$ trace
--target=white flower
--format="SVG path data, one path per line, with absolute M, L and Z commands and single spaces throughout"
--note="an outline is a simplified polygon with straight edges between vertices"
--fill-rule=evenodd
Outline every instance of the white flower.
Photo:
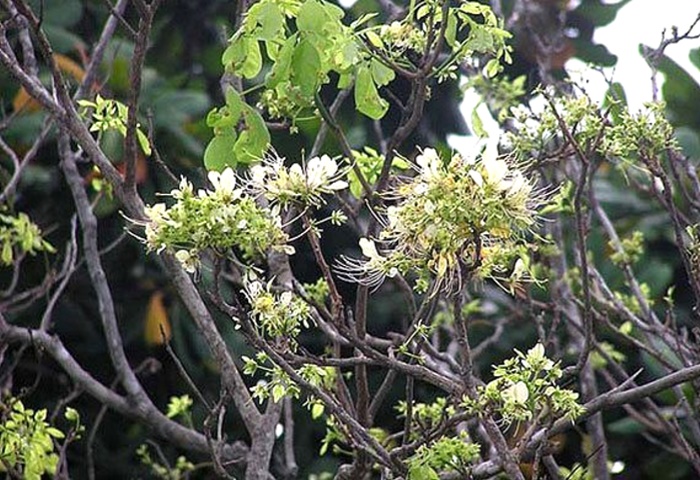
M 359 241 L 359 245 L 363 255 L 367 257 L 372 260 L 377 259 L 381 259 L 381 255 L 377 251 L 375 243 L 373 241 L 363 237 Z
M 660 177 L 654 175 L 653 179 L 653 183 L 654 187 L 658 192 L 663 193 L 665 189 L 664 183 L 663 182 Z
M 521 192 L 527 185 L 525 178 L 519 170 L 517 170 L 512 173 L 507 193 L 508 196 L 515 196 L 521 193 Z
M 188 180 L 188 179 L 183 176 L 181 180 L 178 188 L 171 190 L 170 194 L 173 198 L 177 200 L 182 199 L 185 195 L 193 193 L 193 188 L 192 184 Z
M 527 352 L 526 357 L 523 361 L 524 365 L 529 368 L 539 368 L 546 371 L 551 370 L 555 366 L 554 362 L 550 359 L 546 357 L 544 347 L 540 342 L 532 348 Z
M 515 403 L 524 404 L 528 400 L 529 396 L 529 391 L 527 386 L 523 381 L 519 381 L 513 384 L 512 384 L 502 392 L 503 397 L 507 400 L 511 401 Z
M 479 188 L 483 188 L 484 181 L 482 175 L 476 170 L 469 170 L 468 175 L 472 178 Z
M 527 273 L 527 266 L 525 262 L 524 262 L 522 258 L 518 258 L 515 263 L 512 274 L 511 275 L 511 279 L 518 281 Z
M 260 187 L 264 186 L 265 178 L 268 173 L 268 168 L 264 165 L 257 164 L 250 168 L 251 181 L 255 186 Z
M 154 205 L 149 207 L 145 207 L 144 212 L 147 217 L 154 223 L 161 223 L 166 215 L 166 205 L 163 203 L 158 203 Z
M 345 189 L 348 185 L 347 182 L 335 178 L 338 172 L 339 168 L 336 162 L 327 155 L 319 157 L 315 157 L 309 160 L 306 168 L 307 184 L 311 189 L 324 189 L 333 191 Z
M 234 196 L 236 181 L 235 172 L 230 167 L 226 167 L 223 172 L 211 171 L 208 173 L 208 177 L 214 188 L 216 193 L 224 197 L 229 197 Z
M 527 353 L 527 357 L 529 357 L 533 359 L 534 360 L 541 360 L 545 358 L 545 349 L 543 344 L 539 343 L 538 342 L 535 346 L 530 349 Z
M 394 227 L 398 225 L 399 221 L 399 211 L 398 207 L 392 205 L 388 207 L 386 212 L 388 221 L 389 227 Z
M 309 204 L 317 206 L 324 203 L 320 195 L 334 192 L 348 187 L 348 183 L 339 178 L 346 173 L 340 170 L 336 162 L 327 155 L 310 159 L 305 165 L 297 163 L 285 168 L 283 158 L 276 157 L 267 159 L 264 165 L 255 166 L 251 169 L 250 184 L 253 190 L 264 194 L 269 201 L 277 201 L 283 204 L 292 200 L 301 200 Z
M 483 170 L 484 168 L 485 179 L 489 184 L 497 186 L 501 190 L 506 190 L 509 186 L 508 182 L 503 182 L 508 172 L 508 167 L 506 161 L 504 160 L 485 155 L 482 160 Z
M 416 157 L 416 163 L 420 168 L 420 174 L 427 182 L 439 176 L 440 174 L 441 161 L 435 149 L 430 148 L 426 148 L 421 154 Z
M 280 305 L 286 308 L 290 306 L 293 298 L 292 292 L 288 291 L 286 291 L 281 294 L 279 298 L 280 300 Z
M 181 266 L 189 273 L 194 273 L 199 263 L 199 260 L 196 255 L 192 255 L 189 251 L 182 249 L 184 250 L 178 250 L 175 254 L 176 259 L 180 262 Z

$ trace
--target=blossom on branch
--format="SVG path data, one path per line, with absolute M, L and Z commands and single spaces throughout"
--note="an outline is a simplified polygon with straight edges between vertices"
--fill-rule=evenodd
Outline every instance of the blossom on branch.
M 386 198 L 396 202 L 385 210 L 386 226 L 375 240 L 381 245 L 381 255 L 371 240 L 361 238 L 360 247 L 367 260 L 344 258 L 339 262 L 337 270 L 347 280 L 377 286 L 387 276 L 412 273 L 418 276 L 418 286 L 426 284 L 433 277 L 442 289 L 449 290 L 467 280 L 479 278 L 496 278 L 510 270 L 514 263 L 521 269 L 530 262 L 514 262 L 525 254 L 528 233 L 536 223 L 538 209 L 545 196 L 535 191 L 533 181 L 527 178 L 520 168 L 504 158 L 498 158 L 488 150 L 471 162 L 456 154 L 446 163 L 433 148 L 426 148 L 415 158 L 417 175 L 399 185 L 385 194 Z M 518 280 L 527 276 L 520 270 Z

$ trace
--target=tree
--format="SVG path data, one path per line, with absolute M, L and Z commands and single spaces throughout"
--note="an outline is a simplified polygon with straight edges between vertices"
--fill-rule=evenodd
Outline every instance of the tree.
M 149 48 L 170 49 L 159 15 L 176 20 L 182 4 L 164 14 L 159 1 L 124 1 L 83 11 L 79 2 L 53 8 L 21 0 L 3 0 L 0 55 L 14 99 L 0 131 L 7 172 L 2 195 L 2 264 L 7 267 L 0 320 L 2 377 L 7 395 L 2 412 L 0 460 L 11 476 L 107 474 L 115 465 L 95 466 L 95 442 L 108 409 L 145 427 L 170 448 L 151 442 L 131 451 L 156 477 L 179 478 L 199 469 L 252 479 L 289 478 L 326 471 L 338 478 L 578 478 L 606 479 L 638 453 L 624 450 L 625 435 L 636 434 L 683 461 L 674 478 L 700 473 L 697 391 L 700 365 L 695 325 L 700 295 L 696 116 L 684 109 L 683 94 L 699 88 L 686 73 L 665 84 L 670 119 L 686 129 L 678 136 L 659 101 L 638 112 L 627 111 L 622 85 L 612 84 L 603 105 L 597 105 L 560 70 L 571 54 L 605 65 L 615 60 L 591 42 L 593 28 L 610 21 L 624 3 L 527 1 L 380 3 L 346 10 L 323 0 L 263 0 L 235 5 L 233 31 L 222 53 L 218 103 L 199 124 L 187 121 L 210 108 L 208 98 L 186 81 L 167 81 L 146 61 Z M 481 143 L 471 152 L 451 152 L 445 134 L 465 128 L 453 115 L 458 81 L 464 76 L 502 126 L 502 136 L 487 133 L 476 111 L 470 122 Z M 672 44 L 695 36 L 696 23 L 644 51 L 653 70 L 675 71 L 663 52 Z M 44 400 L 55 411 L 25 409 L 45 371 L 63 373 Z M 207 23 L 185 51 L 206 58 Z M 23 357 L 38 373 L 29 388 L 19 388 Z M 42 185 L 54 187 L 55 204 L 31 198 Z M 79 21 L 94 45 L 90 50 L 69 29 Z M 206 345 L 206 358 L 190 358 L 191 344 Z M 83 311 L 100 323 L 75 322 L 70 313 Z M 65 423 L 56 416 L 69 404 L 82 401 L 80 411 L 68 408 Z M 136 318 L 137 304 L 146 309 L 144 334 Z M 215 17 L 219 2 L 205 2 L 201 10 Z M 151 379 L 173 374 L 177 387 Z M 566 38 L 567 24 L 579 29 L 576 41 Z M 67 55 L 78 44 L 83 66 Z M 87 449 L 84 467 L 70 452 Z M 52 185 L 38 173 L 61 173 Z M 628 469 L 653 472 L 653 464 Z

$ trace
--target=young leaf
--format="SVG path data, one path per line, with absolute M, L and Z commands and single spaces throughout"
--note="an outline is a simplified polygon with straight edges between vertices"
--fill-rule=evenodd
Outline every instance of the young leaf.
M 245 106 L 245 104 L 240 95 L 234 88 L 228 87 L 225 93 L 225 97 L 226 105 L 228 109 L 228 114 L 230 117 L 230 121 L 232 121 L 234 126 L 239 120 L 242 111 Z
M 366 66 L 361 66 L 358 68 L 354 95 L 356 106 L 359 111 L 369 117 L 376 120 L 381 119 L 386 113 L 389 106 L 387 102 L 379 96 L 376 85 L 373 80 L 371 70 Z
M 248 22 L 256 27 L 259 26 L 256 30 L 257 38 L 260 40 L 270 41 L 275 39 L 279 33 L 284 27 L 284 18 L 278 5 L 272 1 L 262 1 L 252 6 L 248 13 Z
M 205 168 L 209 171 L 221 171 L 228 167 L 235 168 L 237 162 L 233 152 L 237 137 L 233 131 L 222 135 L 216 135 L 209 143 L 204 153 L 204 162 Z
M 293 51 L 291 66 L 294 84 L 300 88 L 302 94 L 308 98 L 312 97 L 316 92 L 318 80 L 318 74 L 321 67 L 321 62 L 319 54 L 315 47 L 309 40 L 305 39 L 300 42 Z
M 323 28 L 326 22 L 329 20 L 327 11 L 321 3 L 315 0 L 306 0 L 303 4 L 299 11 L 296 21 L 296 24 L 299 31 L 304 32 L 312 32 L 321 35 L 323 32 Z
M 264 121 L 258 112 L 253 108 L 246 105 L 243 111 L 243 117 L 246 127 L 240 134 L 238 141 L 236 141 L 233 151 L 237 163 L 248 164 L 259 161 L 270 143 L 270 135 Z
M 478 113 L 477 108 L 473 108 L 471 115 L 472 127 L 476 136 L 483 138 L 488 136 L 483 126 L 483 123 Z
M 454 9 L 450 9 L 448 12 L 446 29 L 445 32 L 445 41 L 450 47 L 454 47 L 456 42 L 457 28 L 457 17 Z
M 281 82 L 289 78 L 290 72 L 290 68 L 292 61 L 292 56 L 294 52 L 297 39 L 297 33 L 287 39 L 278 53 L 277 58 L 266 78 L 266 84 L 267 88 L 274 88 Z
M 256 39 L 241 35 L 235 37 L 222 55 L 222 63 L 226 69 L 231 71 L 245 78 L 254 78 L 260 71 L 262 67 L 262 57 L 259 44 Z
M 381 86 L 385 86 L 395 79 L 395 72 L 375 58 L 372 58 L 370 64 L 370 68 L 372 75 L 372 77 L 376 85 Z

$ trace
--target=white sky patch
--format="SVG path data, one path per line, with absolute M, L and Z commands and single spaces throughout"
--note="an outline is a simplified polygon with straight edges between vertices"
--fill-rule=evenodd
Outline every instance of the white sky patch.
M 639 52 L 639 45 L 644 44 L 653 48 L 657 47 L 661 39 L 662 32 L 665 28 L 667 37 L 671 36 L 671 28 L 676 25 L 680 34 L 685 33 L 700 12 L 700 3 L 696 0 L 633 0 L 618 11 L 617 18 L 608 26 L 596 29 L 594 37 L 595 43 L 605 45 L 611 53 L 617 56 L 618 60 L 616 67 L 604 69 L 604 73 L 594 70 L 579 60 L 574 58 L 567 63 L 566 67 L 570 76 L 581 85 L 594 101 L 601 102 L 607 90 L 606 78 L 621 83 L 624 87 L 630 109 L 634 112 L 640 109 L 645 102 L 652 100 L 651 70 Z M 690 49 L 700 48 L 700 39 L 691 39 L 670 45 L 664 52 L 700 83 L 700 70 L 691 63 L 688 56 Z M 474 135 L 463 136 L 448 135 L 448 144 L 457 151 L 463 154 L 469 154 L 480 145 L 480 140 Z M 479 97 L 473 92 L 466 92 L 459 108 L 473 133 L 471 117 L 473 109 L 479 102 Z M 496 122 L 489 113 L 485 105 L 481 105 L 478 110 L 484 128 L 492 138 L 499 134 Z M 657 80 L 660 90 L 664 80 L 663 74 L 658 74 Z M 695 31 L 700 33 L 700 28 L 696 27 Z
M 631 111 L 636 111 L 646 102 L 652 100 L 651 70 L 639 52 L 639 45 L 644 44 L 655 49 L 660 44 L 662 31 L 666 29 L 667 38 L 671 36 L 671 28 L 677 26 L 680 34 L 685 33 L 700 12 L 700 2 L 689 0 L 634 0 L 620 9 L 614 21 L 606 27 L 595 29 L 594 41 L 607 47 L 610 52 L 618 57 L 617 65 L 613 68 L 605 70 L 606 76 L 623 85 Z M 590 70 L 581 62 L 574 59 L 567 63 L 567 69 L 575 78 L 582 73 L 587 85 L 587 90 L 593 99 L 600 101 L 608 88 L 601 73 Z M 692 39 L 668 46 L 665 53 L 691 75 L 700 82 L 700 70 L 691 63 L 687 55 L 691 49 L 700 47 L 700 40 Z M 663 74 L 657 77 L 660 89 L 663 83 Z

